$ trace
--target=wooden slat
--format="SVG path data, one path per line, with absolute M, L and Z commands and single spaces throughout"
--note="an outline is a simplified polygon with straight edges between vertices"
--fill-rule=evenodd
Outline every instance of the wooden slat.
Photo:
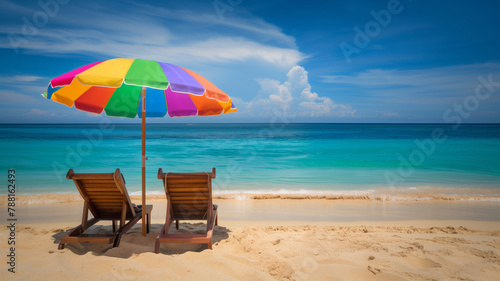
M 207 208 L 206 204 L 200 204 L 189 202 L 188 203 L 176 204 L 171 204 L 174 209 L 176 210 L 181 209 L 179 210 L 186 209 L 190 209 L 205 210 L 206 212 Z
M 190 193 L 195 192 L 204 193 L 208 193 L 208 186 L 206 185 L 198 185 L 185 184 L 181 185 L 168 185 L 168 188 L 169 192 L 185 192 Z
M 187 197 L 185 196 L 191 197 L 204 198 L 208 198 L 209 196 L 208 192 L 169 192 L 170 197 Z
M 162 237 L 158 239 L 160 243 L 206 243 L 210 241 L 210 237 L 209 236 L 208 238 L 206 234 L 167 234 Z
M 109 195 L 102 196 L 88 195 L 89 198 L 92 199 L 99 201 L 107 201 L 105 200 L 114 201 L 124 201 L 123 196 Z
M 180 201 L 184 201 L 196 203 L 201 204 L 204 202 L 208 202 L 208 199 L 205 197 L 192 197 L 187 196 L 183 197 L 169 197 L 169 201 L 170 200 L 173 202 Z
M 177 178 L 167 177 L 167 184 L 184 183 L 196 184 L 197 183 L 207 183 L 208 181 L 208 177 L 204 177 L 186 178 Z
M 118 207 L 116 206 L 121 206 L 122 202 L 116 202 L 114 203 L 94 203 L 94 207 L 101 210 L 107 208 L 113 209 Z
M 171 184 L 180 183 L 189 183 L 194 184 L 207 183 L 209 179 L 207 177 L 191 178 L 184 178 L 178 177 L 180 178 L 174 178 L 168 177 L 167 179 L 167 183 Z
M 170 186 L 182 185 L 197 186 L 208 186 L 208 185 L 207 181 L 199 182 L 181 181 L 167 181 L 167 185 Z
M 94 206 L 96 209 L 103 210 L 108 209 L 112 209 L 114 210 L 116 208 L 121 207 L 122 203 L 122 202 L 118 203 L 114 203 L 104 204 L 106 203 L 100 204 L 94 204 Z
M 195 208 L 183 207 L 185 208 L 175 208 L 174 206 L 173 211 L 177 213 L 177 212 L 190 213 L 206 213 L 207 211 L 207 209 Z
M 112 185 L 114 185 L 114 180 L 112 179 L 87 179 L 83 180 L 78 180 L 80 181 L 89 184 L 101 184 L 108 183 Z
M 204 210 L 207 211 L 206 204 L 203 205 L 199 204 L 193 204 L 190 202 L 178 202 L 180 203 L 172 204 L 171 204 L 173 209 L 174 207 L 176 211 L 177 210 L 190 209 Z
M 101 215 L 103 216 L 107 214 L 115 214 L 115 219 L 117 218 L 116 215 L 118 213 L 122 214 L 121 213 L 121 206 L 116 206 L 116 209 L 115 207 L 111 208 L 110 207 L 102 208 L 97 208 L 98 212 L 101 217 Z
M 163 173 L 163 178 L 166 174 L 167 177 L 177 177 L 188 176 L 199 177 L 203 176 L 204 177 L 210 177 L 210 173 Z
M 174 201 L 177 200 L 185 200 L 202 201 L 207 201 L 207 197 L 203 196 L 174 196 L 170 195 L 170 199 Z
M 92 202 L 94 206 L 98 206 L 115 205 L 122 205 L 120 204 L 124 201 L 120 200 L 93 200 Z
M 109 243 L 113 243 L 114 239 L 115 239 L 115 235 L 110 235 L 94 234 L 96 235 L 88 234 L 80 234 L 79 236 L 67 237 L 62 237 L 61 240 L 62 243 L 102 243 L 104 244 Z
M 86 190 L 84 191 L 89 192 L 116 192 L 120 193 L 116 187 L 102 187 L 98 188 L 94 187 L 88 187 L 84 189 Z
M 169 200 L 173 203 L 175 204 L 177 202 L 185 202 L 193 204 L 200 204 L 200 205 L 208 202 L 207 198 L 199 197 L 192 197 L 194 198 L 186 197 L 170 197 Z
M 206 217 L 202 215 L 193 216 L 181 215 L 179 216 L 174 216 L 174 219 L 177 220 L 206 220 Z
M 121 205 L 123 201 L 121 200 L 117 200 L 113 201 L 107 200 L 103 201 L 101 200 L 94 200 L 92 201 L 94 206 L 104 206 L 108 205 L 112 206 L 117 205 Z
M 117 212 L 119 213 L 107 213 L 103 215 L 102 216 L 102 220 L 113 220 L 117 218 L 117 216 L 121 216 L 121 212 Z M 130 219 L 134 217 L 132 216 L 130 216 L 132 215 L 127 213 L 126 215 L 126 219 Z
M 91 195 L 93 196 L 88 196 L 89 200 L 90 198 L 92 202 L 120 202 L 124 201 L 122 197 L 111 196 L 107 196 L 103 197 L 97 196 Z
M 206 220 L 206 214 L 204 213 L 188 213 L 190 214 L 184 213 L 180 213 L 182 214 L 174 214 L 173 218 L 174 217 L 176 219 L 180 219 L 180 220 L 184 219 L 188 219 L 193 220 L 193 219 Z
M 169 198 L 170 203 L 173 205 L 192 205 L 203 206 L 203 208 L 207 209 L 207 206 L 208 200 L 201 200 L 193 199 L 188 197 L 186 198 Z
M 172 210 L 176 213 L 180 212 L 185 213 L 206 213 L 207 211 L 207 209 L 196 208 L 192 208 L 188 207 L 178 208 L 174 206 L 173 205 Z
M 77 174 L 73 174 L 71 178 L 71 179 L 76 180 L 113 180 L 114 178 L 114 173 L 81 173 Z
M 87 188 L 114 188 L 114 190 L 118 190 L 115 186 L 114 184 L 106 183 L 93 183 L 91 184 L 84 182 L 82 183 L 82 187 Z
M 113 210 L 114 210 L 119 207 L 120 207 L 122 203 L 115 203 L 111 204 L 94 204 L 95 209 L 100 213 L 108 209 Z
M 109 191 L 99 192 L 95 191 L 89 192 L 87 190 L 87 195 L 90 196 L 94 196 L 98 197 L 103 196 L 113 196 L 124 197 L 118 192 L 107 192 Z
M 179 199 L 177 200 L 183 200 L 187 198 L 188 199 L 200 200 L 204 200 L 204 201 L 208 200 L 208 197 L 203 194 L 196 193 L 192 193 L 192 195 L 191 196 L 181 195 L 179 196 L 175 193 L 170 194 L 169 192 L 169 198 L 173 200 Z
M 207 208 L 206 201 L 202 202 L 202 203 L 195 201 L 184 200 L 174 201 L 170 200 L 170 204 L 171 202 L 172 206 L 179 207 L 185 206 L 187 207 L 196 206 L 200 206 L 200 208 L 208 209 Z
M 198 195 L 196 194 L 202 195 L 206 197 L 210 196 L 209 195 L 208 189 L 204 187 L 185 187 L 169 186 L 168 189 L 168 193 L 173 195 L 180 194 L 184 193 L 189 196 Z
M 190 211 L 176 212 L 174 211 L 176 217 L 180 216 L 191 217 L 195 216 L 198 217 L 203 217 L 207 214 L 206 213 L 205 211 Z
M 184 200 L 170 200 L 171 204 L 175 206 L 189 205 L 190 206 L 199 206 L 204 208 L 207 209 L 207 207 L 208 201 L 202 201 Z
M 205 188 L 186 188 L 170 187 L 169 185 L 168 190 L 168 192 L 171 193 L 180 193 L 184 192 L 201 193 L 205 193 L 207 189 Z

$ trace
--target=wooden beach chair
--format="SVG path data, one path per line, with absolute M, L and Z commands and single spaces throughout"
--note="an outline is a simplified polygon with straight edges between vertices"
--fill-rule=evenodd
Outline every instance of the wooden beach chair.
M 74 173 L 73 169 L 69 169 L 66 178 L 73 180 L 84 201 L 82 224 L 69 232 L 67 236 L 62 237 L 58 248 L 63 250 L 66 243 L 113 243 L 113 247 L 118 247 L 120 242 L 121 236 L 136 224 L 142 217 L 142 211 L 146 211 L 147 225 L 147 232 L 149 232 L 151 216 L 152 205 L 143 206 L 142 210 L 132 204 L 125 186 L 125 180 L 119 169 L 112 173 L 96 173 L 78 174 Z M 85 230 L 101 220 L 108 220 L 112 221 L 113 232 L 109 234 L 84 234 Z M 89 210 L 94 217 L 88 221 L 88 214 Z M 117 221 L 120 221 L 120 226 L 117 230 Z
M 155 253 L 159 253 L 161 243 L 200 243 L 208 245 L 208 249 L 212 249 L 212 236 L 214 225 L 217 225 L 218 218 L 217 211 L 217 205 L 212 203 L 212 188 L 211 181 L 216 175 L 215 168 L 213 168 L 211 173 L 163 173 L 161 167 L 158 172 L 158 178 L 162 179 L 167 198 L 166 222 L 156 240 L 155 249 Z M 175 220 L 176 228 L 179 229 L 179 220 L 205 220 L 207 225 L 205 234 L 169 234 L 168 231 Z

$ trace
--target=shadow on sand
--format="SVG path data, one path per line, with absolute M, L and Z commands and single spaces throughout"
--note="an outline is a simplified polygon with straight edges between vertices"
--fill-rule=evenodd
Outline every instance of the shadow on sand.
M 84 255 L 90 252 L 94 255 L 99 256 L 105 256 L 121 258 L 127 258 L 136 255 L 147 253 L 154 254 L 154 250 L 156 238 L 164 224 L 151 224 L 150 232 L 146 236 L 142 236 L 142 225 L 139 223 L 121 237 L 120 246 L 113 248 L 111 244 L 66 244 L 64 250 L 57 251 L 70 251 L 79 255 Z M 160 254 L 175 255 L 187 252 L 201 252 L 207 249 L 207 244 L 173 243 L 171 244 L 162 244 L 160 250 Z M 175 230 L 175 223 L 168 232 L 173 234 L 180 233 L 195 233 L 202 234 L 206 232 L 206 224 L 201 222 L 199 223 L 182 223 L 181 221 L 179 230 Z M 212 239 L 212 245 L 216 244 L 228 238 L 230 230 L 222 226 L 215 226 Z M 112 233 L 112 229 L 111 225 L 101 225 L 97 224 L 86 230 L 85 233 L 100 234 Z M 54 240 L 54 244 L 58 245 L 62 237 L 66 236 L 71 229 L 59 232 L 53 235 Z

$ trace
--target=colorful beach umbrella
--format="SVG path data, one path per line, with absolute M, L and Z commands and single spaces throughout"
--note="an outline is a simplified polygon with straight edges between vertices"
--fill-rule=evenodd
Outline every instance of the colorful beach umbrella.
M 202 76 L 188 69 L 167 63 L 150 60 L 117 58 L 86 65 L 66 73 L 51 80 L 46 92 L 41 94 L 46 98 L 83 111 L 100 114 L 104 111 L 106 115 L 111 116 L 134 118 L 138 115 L 142 120 L 142 205 L 146 206 L 145 195 L 145 134 L 145 127 L 146 117 L 163 117 L 167 115 L 171 117 L 192 116 L 208 116 L 229 113 L 237 111 L 229 96 Z M 143 213 L 143 235 L 146 235 L 145 213 Z

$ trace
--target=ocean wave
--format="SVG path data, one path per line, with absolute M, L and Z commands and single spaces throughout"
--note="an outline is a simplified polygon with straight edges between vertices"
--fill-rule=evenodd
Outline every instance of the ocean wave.
M 270 189 L 261 188 L 259 189 L 251 188 L 213 189 L 213 199 L 244 200 L 287 199 L 312 199 L 335 200 L 363 200 L 383 202 L 398 201 L 433 201 L 478 202 L 500 202 L 500 188 L 456 187 L 413 186 L 398 188 L 391 188 L 387 187 L 383 188 L 374 187 L 372 188 L 351 190 L 347 189 L 340 190 L 302 189 L 282 188 Z M 81 201 L 81 197 L 74 189 L 70 192 L 66 192 L 62 190 L 33 190 L 32 193 L 16 194 L 16 203 L 23 204 L 46 204 L 61 203 Z M 166 196 L 164 190 L 148 190 L 146 193 L 148 200 L 165 200 Z M 141 200 L 142 192 L 139 190 L 129 190 L 129 195 L 134 200 Z M 4 195 L 0 195 L 0 206 L 5 205 L 7 201 Z

